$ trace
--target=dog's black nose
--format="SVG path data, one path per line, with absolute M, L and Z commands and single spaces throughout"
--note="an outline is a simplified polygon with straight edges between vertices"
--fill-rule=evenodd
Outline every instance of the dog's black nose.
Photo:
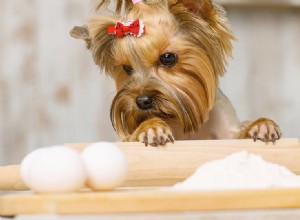
M 136 99 L 136 103 L 138 107 L 142 110 L 146 110 L 152 108 L 153 101 L 153 97 L 150 95 L 140 95 L 142 96 L 138 96 Z

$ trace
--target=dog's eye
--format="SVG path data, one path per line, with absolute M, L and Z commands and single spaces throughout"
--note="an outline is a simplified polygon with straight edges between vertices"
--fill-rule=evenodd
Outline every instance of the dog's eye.
M 123 65 L 122 67 L 123 69 L 129 76 L 132 75 L 133 71 L 132 67 L 127 65 Z
M 177 62 L 178 58 L 177 54 L 171 53 L 164 53 L 166 54 L 162 54 L 160 57 L 160 63 L 165 66 L 167 67 L 171 67 L 175 65 Z

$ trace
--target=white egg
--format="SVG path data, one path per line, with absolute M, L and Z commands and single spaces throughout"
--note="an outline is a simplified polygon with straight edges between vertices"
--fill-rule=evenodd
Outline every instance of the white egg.
M 125 179 L 127 174 L 128 167 L 126 158 L 124 154 L 115 144 L 106 142 L 100 142 L 91 145 L 86 148 L 82 153 L 82 157 L 87 173 L 87 185 L 91 188 L 95 190 L 110 190 L 120 186 Z
M 24 182 L 34 191 L 40 193 L 48 193 L 71 192 L 77 191 L 83 187 L 86 180 L 86 172 L 80 154 L 74 150 L 63 146 L 54 146 L 52 147 L 44 148 L 34 151 L 25 157 L 21 165 L 21 171 Z
M 45 148 L 41 148 L 33 151 L 24 157 L 24 158 L 21 163 L 21 167 L 20 172 L 21 172 L 21 176 L 26 185 L 30 188 L 31 188 L 30 184 L 30 180 L 28 179 L 29 175 L 29 169 L 31 165 L 31 163 L 34 159 L 36 157 L 45 150 Z

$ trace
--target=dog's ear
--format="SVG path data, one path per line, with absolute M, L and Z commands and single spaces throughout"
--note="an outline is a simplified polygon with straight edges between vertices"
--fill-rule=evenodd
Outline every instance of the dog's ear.
M 111 73 L 114 66 L 112 65 L 113 55 L 112 51 L 113 43 L 116 37 L 114 35 L 108 34 L 108 26 L 114 26 L 117 20 L 115 17 L 111 17 L 95 16 L 88 21 L 86 25 L 82 26 L 76 26 L 70 31 L 70 35 L 75 38 L 85 40 L 87 48 L 91 51 L 93 57 L 96 64 L 107 73 Z
M 88 30 L 88 27 L 86 26 L 75 26 L 70 32 L 70 34 L 73 38 L 85 40 L 87 48 L 89 49 L 91 46 L 91 41 L 90 34 Z
M 201 16 L 202 18 L 208 22 L 212 22 L 215 18 L 216 14 L 216 12 L 212 3 L 211 0 L 182 0 L 182 2 L 184 5 L 188 10 L 189 11 L 197 15 L 197 16 Z

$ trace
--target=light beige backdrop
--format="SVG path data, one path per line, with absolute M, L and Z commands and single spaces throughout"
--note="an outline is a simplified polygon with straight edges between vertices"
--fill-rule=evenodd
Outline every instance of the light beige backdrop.
M 92 59 L 83 42 L 75 40 L 69 37 L 69 30 L 75 25 L 82 24 L 91 12 L 93 1 L 75 0 L 54 1 L 48 0 L 0 0 L 0 165 L 20 162 L 23 156 L 30 151 L 38 147 L 47 146 L 69 142 L 91 142 L 103 140 L 112 141 L 117 139 L 111 126 L 109 118 L 109 106 L 114 93 L 113 83 L 101 73 L 93 63 Z M 298 125 L 300 118 L 300 18 L 299 1 L 292 1 L 294 6 L 288 7 L 276 6 L 271 8 L 268 0 L 262 5 L 241 6 L 238 1 L 222 1 L 226 6 L 231 24 L 239 41 L 234 44 L 234 59 L 230 62 L 227 75 L 221 80 L 221 87 L 233 102 L 241 119 L 254 119 L 260 116 L 267 116 L 273 118 L 281 125 L 285 137 L 300 137 L 300 129 Z M 259 2 L 254 0 L 246 2 Z

